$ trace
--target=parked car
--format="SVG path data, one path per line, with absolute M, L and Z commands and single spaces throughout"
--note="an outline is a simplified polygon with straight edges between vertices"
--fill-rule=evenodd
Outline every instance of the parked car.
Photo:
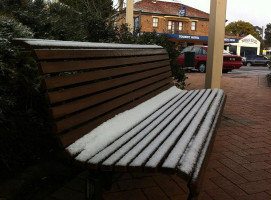
M 244 59 L 243 60 L 243 65 L 249 66 L 256 65 L 269 66 L 270 64 L 270 58 L 269 60 L 266 56 L 260 55 L 249 55 Z
M 185 52 L 195 52 L 195 64 L 194 69 L 196 69 L 200 71 L 202 73 L 204 73 L 206 70 L 207 54 L 208 46 L 203 46 L 198 45 L 194 46 L 190 46 L 186 47 L 183 51 L 182 50 L 178 58 L 178 61 L 181 66 L 184 67 L 184 56 Z M 242 65 L 242 58 L 239 56 L 230 54 L 228 51 L 224 50 L 223 55 L 223 72 L 227 72 L 232 70 L 233 69 L 239 69 Z

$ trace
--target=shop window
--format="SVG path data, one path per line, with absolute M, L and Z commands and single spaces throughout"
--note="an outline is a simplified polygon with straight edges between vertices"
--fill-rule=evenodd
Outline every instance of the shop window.
M 191 30 L 194 31 L 196 30 L 196 22 L 192 21 L 194 22 L 191 22 Z
M 153 19 L 153 27 L 158 27 L 158 19 L 159 18 L 155 17 Z
M 232 44 L 229 48 L 230 53 L 234 55 L 237 55 L 237 46 L 233 45 Z

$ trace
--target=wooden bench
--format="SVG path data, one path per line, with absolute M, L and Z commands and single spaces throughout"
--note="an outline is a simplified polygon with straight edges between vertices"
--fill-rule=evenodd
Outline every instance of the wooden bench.
M 135 45 L 105 44 L 78 42 L 71 42 L 28 39 L 16 39 L 14 42 L 32 50 L 33 54 L 39 62 L 40 72 L 44 76 L 43 83 L 45 89 L 51 115 L 54 121 L 54 127 L 61 146 L 69 156 L 84 167 L 100 174 L 108 172 L 145 172 L 176 173 L 187 182 L 190 192 L 189 199 L 197 199 L 200 189 L 205 167 L 215 138 L 215 132 L 218 126 L 225 102 L 226 96 L 222 90 L 216 89 L 212 90 L 208 89 L 189 91 L 181 90 L 173 86 L 168 54 L 162 47 L 154 45 Z M 100 195 L 94 191 L 94 195 L 97 199 Z

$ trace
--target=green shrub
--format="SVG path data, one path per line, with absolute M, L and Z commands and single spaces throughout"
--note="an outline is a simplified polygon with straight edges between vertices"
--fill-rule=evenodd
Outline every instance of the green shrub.
M 185 81 L 187 78 L 185 74 L 185 72 L 181 67 L 176 61 L 178 57 L 179 54 L 177 50 L 176 51 L 176 46 L 174 42 L 171 42 L 169 37 L 166 34 L 158 35 L 155 31 L 151 33 L 144 33 L 138 37 L 137 41 L 139 41 L 136 43 L 143 44 L 156 44 L 161 46 L 165 49 L 166 49 L 169 55 L 171 69 L 172 75 L 174 78 L 176 82 L 176 86 L 182 89 L 186 86 Z
M 35 38 L 43 39 L 66 40 L 85 41 L 87 37 L 85 27 L 85 23 L 82 17 L 82 14 L 71 8 L 67 6 L 58 3 L 54 3 L 46 5 L 42 0 L 37 0 L 24 6 L 13 12 L 14 17 L 19 21 L 26 26 L 32 28 Z
M 53 146 L 47 133 L 49 130 L 47 115 L 46 115 L 44 99 L 40 92 L 40 78 L 38 74 L 37 64 L 28 51 L 21 51 L 10 43 L 13 37 L 32 37 L 33 35 L 30 29 L 24 26 L 13 19 L 8 18 L 0 15 L 0 95 L 0 167 L 0 171 L 16 171 L 26 165 L 38 159 L 49 151 Z

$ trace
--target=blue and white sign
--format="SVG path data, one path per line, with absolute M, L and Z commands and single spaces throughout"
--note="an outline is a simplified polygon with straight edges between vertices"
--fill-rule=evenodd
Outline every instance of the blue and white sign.
M 176 39 L 191 40 L 208 41 L 208 36 L 201 36 L 195 35 L 179 34 L 166 34 L 168 37 Z M 236 38 L 224 38 L 224 42 L 227 43 L 238 43 L 239 40 Z M 157 35 L 161 35 L 165 33 L 157 33 Z
M 183 8 L 179 8 L 179 11 L 178 16 L 181 17 L 185 17 L 186 15 L 186 7 L 181 7 Z
M 224 42 L 227 43 L 238 43 L 239 40 L 236 38 L 224 38 Z

